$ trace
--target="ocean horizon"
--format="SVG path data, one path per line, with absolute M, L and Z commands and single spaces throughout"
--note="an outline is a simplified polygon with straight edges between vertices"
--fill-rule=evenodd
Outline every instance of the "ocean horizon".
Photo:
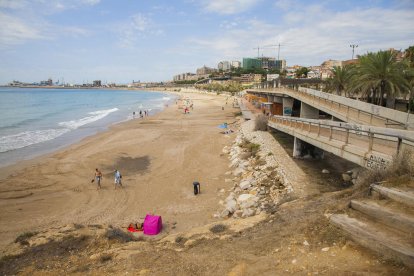
M 16 88 L 0 88 L 0 115 L 1 119 L 0 124 L 0 167 L 2 167 L 33 158 L 43 154 L 49 153 L 77 142 L 86 137 L 105 130 L 111 125 L 133 119 L 135 111 L 135 118 L 139 118 L 139 112 L 148 111 L 149 115 L 153 115 L 163 109 L 165 105 L 173 100 L 174 96 L 160 92 L 150 92 L 139 90 L 85 89 Z

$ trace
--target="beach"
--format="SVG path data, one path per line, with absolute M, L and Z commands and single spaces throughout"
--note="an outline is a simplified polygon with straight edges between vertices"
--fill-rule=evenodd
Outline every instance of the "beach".
M 121 228 L 132 222 L 139 222 L 149 213 L 162 216 L 165 229 L 170 233 L 182 231 L 214 221 L 213 215 L 218 208 L 217 192 L 227 188 L 223 177 L 228 168 L 228 158 L 221 153 L 223 147 L 232 142 L 231 135 L 223 135 L 217 126 L 225 122 L 230 123 L 235 120 L 234 114 L 237 110 L 226 104 L 226 97 L 208 94 L 194 94 L 186 93 L 183 97 L 190 98 L 195 107 L 188 115 L 174 103 L 158 114 L 142 119 L 136 119 L 115 125 L 106 131 L 87 138 L 78 143 L 54 153 L 0 169 L 0 230 L 1 236 L 0 245 L 2 249 L 22 233 L 60 227 L 71 223 L 84 224 L 110 224 Z M 96 183 L 90 183 L 94 176 L 95 167 L 103 172 L 102 189 L 97 191 Z M 121 170 L 124 189 L 114 190 L 114 169 Z M 195 197 L 193 193 L 193 181 L 201 182 L 201 194 Z

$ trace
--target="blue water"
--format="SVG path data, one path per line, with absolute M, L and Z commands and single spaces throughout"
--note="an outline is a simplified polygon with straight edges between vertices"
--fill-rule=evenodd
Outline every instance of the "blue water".
M 85 137 L 106 129 L 109 125 L 131 119 L 135 111 L 137 115 L 141 111 L 148 110 L 150 115 L 160 111 L 167 104 L 172 100 L 172 96 L 164 93 L 129 90 L 85 89 L 3 88 L 0 89 L 0 166 L 8 165 L 24 159 L 29 159 L 38 155 L 52 151 L 80 140 Z

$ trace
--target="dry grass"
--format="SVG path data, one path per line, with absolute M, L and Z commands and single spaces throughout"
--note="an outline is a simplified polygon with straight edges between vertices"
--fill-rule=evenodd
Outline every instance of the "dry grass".
M 386 186 L 395 186 L 408 181 L 414 177 L 414 153 L 408 150 L 404 150 L 398 155 L 393 158 L 391 165 L 384 170 L 367 170 L 360 176 L 358 185 L 356 186 L 356 190 L 365 192 L 368 191 L 370 185 L 374 183 L 385 182 L 389 185 Z
M 262 114 L 261 114 L 257 116 L 255 120 L 254 130 L 257 131 L 267 131 L 268 121 L 268 117 Z
M 29 245 L 28 239 L 29 239 L 37 234 L 37 232 L 26 232 L 21 234 L 15 239 L 15 243 L 20 243 L 22 245 Z
M 221 224 L 217 224 L 213 226 L 209 229 L 212 233 L 220 233 L 225 231 L 227 227 L 225 225 Z
M 108 228 L 106 232 L 106 238 L 109 240 L 115 240 L 122 243 L 125 243 L 138 240 L 132 234 L 125 232 L 122 230 L 118 228 Z

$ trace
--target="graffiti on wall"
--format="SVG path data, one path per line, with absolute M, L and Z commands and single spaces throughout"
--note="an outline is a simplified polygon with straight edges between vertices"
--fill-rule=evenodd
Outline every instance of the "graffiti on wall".
M 283 110 L 283 114 L 284 116 L 288 116 L 292 115 L 292 108 L 290 107 L 284 107 Z
M 370 169 L 377 170 L 385 170 L 389 165 L 390 161 L 383 158 L 379 156 L 376 156 L 372 154 L 367 158 L 366 159 L 366 167 Z

